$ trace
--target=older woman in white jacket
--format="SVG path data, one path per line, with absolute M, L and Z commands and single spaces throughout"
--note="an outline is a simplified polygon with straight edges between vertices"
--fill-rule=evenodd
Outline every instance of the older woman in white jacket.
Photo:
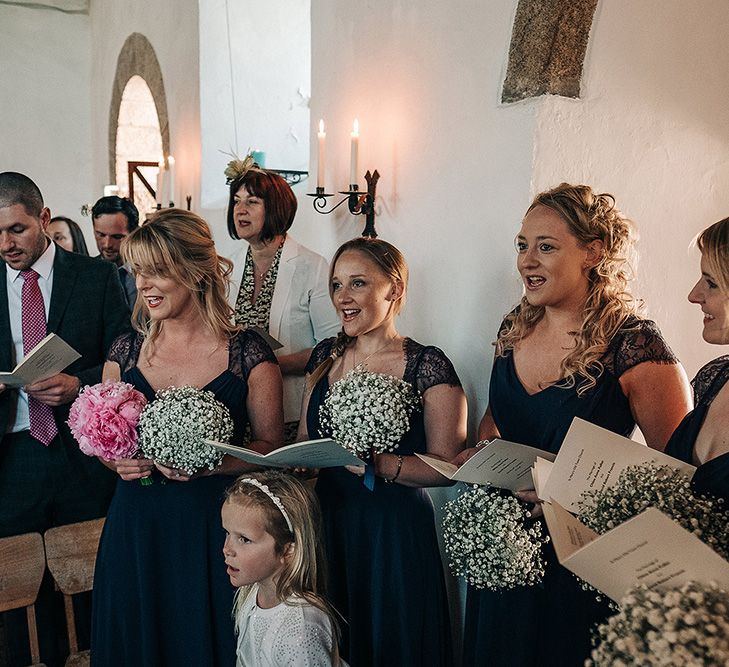
M 275 351 L 284 377 L 284 418 L 286 425 L 285 442 L 294 442 L 300 411 L 304 380 L 304 370 L 313 346 L 338 332 L 340 324 L 329 297 L 327 262 L 320 256 L 295 241 L 288 233 L 297 210 L 297 200 L 289 185 L 278 174 L 255 167 L 242 168 L 230 184 L 230 195 L 227 218 L 230 237 L 247 241 L 231 258 L 234 264 L 229 301 L 235 312 L 235 321 L 245 327 L 261 328 L 283 345 Z

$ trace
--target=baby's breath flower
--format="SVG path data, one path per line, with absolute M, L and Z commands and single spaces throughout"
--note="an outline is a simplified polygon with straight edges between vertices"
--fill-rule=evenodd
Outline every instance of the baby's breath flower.
M 540 549 L 550 538 L 542 535 L 541 523 L 537 522 L 527 527 L 525 521 L 529 515 L 520 501 L 512 496 L 506 496 L 494 489 L 474 485 L 444 507 L 443 537 L 451 571 L 457 576 L 463 576 L 472 586 L 494 590 L 539 583 L 544 575 L 544 560 Z
M 139 419 L 139 437 L 140 455 L 189 474 L 205 468 L 212 470 L 221 462 L 223 454 L 213 447 L 204 443 L 205 438 L 228 444 L 233 434 L 233 423 L 228 408 L 216 399 L 212 392 L 188 386 L 158 390 L 155 400 L 147 404 Z
M 630 590 L 620 603 L 620 612 L 594 629 L 592 659 L 585 662 L 588 667 L 611 667 L 622 664 L 647 666 L 670 665 L 700 665 L 706 667 L 719 667 L 729 664 L 729 621 L 725 613 L 729 599 L 729 594 L 713 584 L 707 586 L 694 582 L 688 582 L 679 589 L 662 593 L 640 585 Z
M 667 466 L 660 466 L 653 463 L 630 466 L 622 471 L 616 483 L 600 492 L 590 491 L 585 493 L 579 503 L 579 518 L 586 525 L 601 534 L 639 514 L 649 507 L 654 507 L 666 514 L 725 558 L 729 559 L 729 512 L 724 509 L 722 499 L 692 493 L 689 478 Z
M 418 395 L 410 384 L 398 378 L 386 374 L 372 373 L 361 367 L 356 367 L 331 386 L 320 409 L 321 425 L 329 430 L 332 439 L 356 455 L 363 456 L 395 450 L 403 436 L 409 428 L 409 416 L 421 407 Z

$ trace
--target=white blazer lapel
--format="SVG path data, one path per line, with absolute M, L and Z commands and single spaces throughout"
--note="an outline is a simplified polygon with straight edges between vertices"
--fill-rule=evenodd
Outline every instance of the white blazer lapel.
M 280 260 L 271 306 L 269 322 L 269 333 L 283 344 L 286 349 L 290 344 L 288 332 L 284 335 L 281 328 L 286 307 L 289 302 L 296 265 L 296 259 L 299 253 L 299 244 L 287 234 Z
M 245 266 L 246 255 L 249 245 L 247 242 L 241 241 L 240 246 L 231 256 L 230 259 L 233 263 L 233 269 L 231 275 L 231 282 L 228 293 L 228 304 L 235 310 L 238 295 L 243 277 Z

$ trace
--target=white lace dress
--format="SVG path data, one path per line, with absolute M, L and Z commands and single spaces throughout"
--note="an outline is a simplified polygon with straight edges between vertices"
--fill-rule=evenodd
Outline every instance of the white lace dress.
M 237 614 L 236 625 L 238 634 L 237 657 L 237 667 L 347 667 L 342 659 L 335 664 L 332 658 L 333 638 L 332 626 L 326 614 L 317 608 L 298 598 L 292 598 L 270 609 L 261 609 L 256 602 L 258 587 L 254 585 Z

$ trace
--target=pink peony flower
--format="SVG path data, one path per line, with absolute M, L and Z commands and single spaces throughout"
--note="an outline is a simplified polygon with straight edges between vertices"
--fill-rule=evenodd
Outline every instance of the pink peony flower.
M 85 387 L 74 402 L 70 410 L 68 424 L 82 452 L 90 456 L 97 456 L 107 461 L 135 456 L 138 448 L 137 426 L 140 414 L 147 403 L 146 397 L 129 383 L 106 381 L 99 384 Z

